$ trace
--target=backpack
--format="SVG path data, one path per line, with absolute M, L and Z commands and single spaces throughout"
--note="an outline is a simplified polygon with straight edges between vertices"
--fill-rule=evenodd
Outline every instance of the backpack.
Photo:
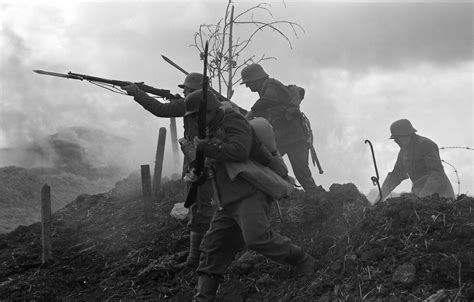
M 290 105 L 299 107 L 301 103 L 304 98 L 305 94 L 305 89 L 296 85 L 292 84 L 288 85 L 285 87 L 288 89 L 290 97 L 289 103 Z
M 288 169 L 276 147 L 275 137 L 272 125 L 264 118 L 258 117 L 249 121 L 252 128 L 252 144 L 250 154 L 250 158 L 251 158 L 260 164 L 271 169 L 281 177 L 286 178 L 288 173 Z

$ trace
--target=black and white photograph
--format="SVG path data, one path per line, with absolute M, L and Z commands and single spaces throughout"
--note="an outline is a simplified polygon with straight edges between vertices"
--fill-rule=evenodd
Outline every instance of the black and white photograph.
M 228 0 L 70 1 L 30 0 L 22 1 L 0 0 L 0 301 L 392 301 L 474 301 L 474 26 L 474 1 L 385 0 L 282 0 L 252 1 Z

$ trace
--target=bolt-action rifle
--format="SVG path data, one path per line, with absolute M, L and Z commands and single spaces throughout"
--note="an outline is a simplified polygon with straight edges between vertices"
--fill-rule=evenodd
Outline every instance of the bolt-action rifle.
M 32 70 L 39 74 L 60 77 L 70 79 L 80 80 L 82 81 L 84 80 L 103 88 L 105 88 L 114 92 L 123 93 L 118 89 L 131 83 L 127 81 L 115 80 L 107 79 L 83 74 L 79 74 L 71 72 L 64 74 L 59 73 L 40 70 Z M 158 97 L 165 98 L 171 100 L 179 97 L 171 94 L 170 90 L 160 89 L 147 85 L 142 82 L 137 82 L 139 83 L 135 83 L 141 90 L 154 95 Z
M 205 47 L 204 63 L 204 67 L 202 89 L 203 97 L 200 102 L 199 106 L 198 117 L 198 139 L 206 139 L 206 130 L 207 100 L 207 96 L 209 79 L 207 76 L 207 65 L 208 45 L 207 41 Z M 205 175 L 206 172 L 204 168 L 205 162 L 205 156 L 202 151 L 198 150 L 195 157 L 195 166 L 193 172 L 195 175 L 199 177 L 199 181 L 192 182 L 188 191 L 186 199 L 184 206 L 188 208 L 196 202 L 198 191 L 198 187 L 207 179 L 205 178 L 209 175 Z

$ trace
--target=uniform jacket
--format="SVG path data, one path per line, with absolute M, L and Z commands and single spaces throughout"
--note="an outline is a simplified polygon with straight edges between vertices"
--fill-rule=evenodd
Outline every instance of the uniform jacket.
M 400 181 L 409 178 L 413 182 L 412 191 L 419 196 L 424 196 L 436 193 L 444 197 L 454 198 L 454 194 L 453 189 L 449 180 L 445 173 L 439 154 L 438 146 L 434 142 L 427 138 L 414 134 L 408 146 L 400 150 L 393 170 L 390 177 L 395 177 Z
M 222 109 L 208 127 L 208 133 L 209 141 L 207 144 L 201 145 L 198 148 L 203 151 L 206 157 L 213 160 L 215 169 L 215 175 L 222 206 L 241 200 L 254 194 L 257 190 L 253 185 L 238 177 L 232 181 L 229 177 L 225 169 L 224 163 L 228 161 L 239 162 L 245 161 L 249 158 L 252 142 L 252 129 L 246 118 L 232 110 L 223 111 Z
M 302 124 L 303 125 L 302 117 L 298 107 L 290 105 L 291 95 L 289 89 L 283 84 L 277 80 L 269 77 L 263 84 L 261 89 L 259 92 L 259 98 L 252 107 L 251 109 L 254 115 L 258 117 L 264 117 L 271 123 L 274 129 L 276 142 L 278 148 L 298 142 L 307 140 L 305 134 Z
M 194 121 L 188 117 L 184 117 L 185 111 L 186 111 L 185 106 L 184 98 L 173 100 L 169 103 L 163 103 L 150 96 L 146 93 L 142 91 L 140 91 L 135 95 L 134 99 L 140 104 L 148 111 L 156 116 L 161 117 L 183 117 L 184 136 L 187 140 L 192 141 L 197 134 L 197 128 L 193 125 Z

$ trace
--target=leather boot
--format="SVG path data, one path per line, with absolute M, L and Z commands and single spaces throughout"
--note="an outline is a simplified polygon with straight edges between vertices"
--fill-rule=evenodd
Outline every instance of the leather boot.
M 217 278 L 212 278 L 211 276 L 203 274 L 204 275 L 200 275 L 198 279 L 198 283 L 196 289 L 196 293 L 193 298 L 191 302 L 211 302 L 215 300 L 216 294 L 219 284 Z
M 204 234 L 200 233 L 191 231 L 190 236 L 190 242 L 189 253 L 187 258 L 186 261 L 175 265 L 174 267 L 177 269 L 191 268 L 192 269 L 196 268 L 199 264 L 200 252 L 199 248 Z
M 290 250 L 290 255 L 284 260 L 289 264 L 295 267 L 298 277 L 309 276 L 313 274 L 315 270 L 315 259 L 310 255 L 303 251 L 300 247 L 295 245 L 291 245 Z

